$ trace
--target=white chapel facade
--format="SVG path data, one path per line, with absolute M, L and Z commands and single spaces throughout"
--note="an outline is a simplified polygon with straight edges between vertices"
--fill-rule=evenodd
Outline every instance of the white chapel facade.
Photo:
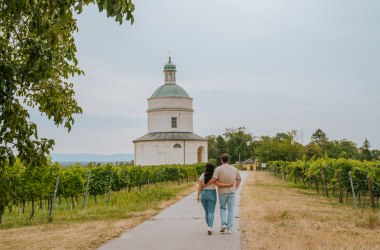
M 193 133 L 193 109 L 192 102 L 193 100 L 183 88 L 176 84 L 176 67 L 171 61 L 171 57 L 169 57 L 169 61 L 164 67 L 164 72 L 165 82 L 152 95 L 148 100 L 148 134 L 134 140 L 135 158 L 135 165 L 143 166 L 148 165 L 181 164 L 193 164 L 203 162 L 207 162 L 208 157 L 207 146 L 207 139 Z

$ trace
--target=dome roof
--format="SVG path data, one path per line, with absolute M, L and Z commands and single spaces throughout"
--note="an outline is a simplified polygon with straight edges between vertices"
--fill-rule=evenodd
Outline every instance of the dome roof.
M 190 98 L 190 97 L 186 91 L 183 88 L 176 84 L 165 84 L 156 89 L 156 91 L 152 94 L 151 98 L 164 97 L 185 97 Z
M 171 57 L 169 57 L 169 61 L 166 65 L 165 63 L 164 70 L 176 70 L 176 65 L 171 62 Z

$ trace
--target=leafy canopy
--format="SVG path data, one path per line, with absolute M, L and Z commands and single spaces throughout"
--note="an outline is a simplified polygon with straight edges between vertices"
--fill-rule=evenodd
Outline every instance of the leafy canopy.
M 108 17 L 113 17 L 121 24 L 124 19 L 133 23 L 134 4 L 129 0 L 0 0 L 0 165 L 13 164 L 17 155 L 29 166 L 38 166 L 44 163 L 54 144 L 53 140 L 38 137 L 36 124 L 31 121 L 28 109 L 36 108 L 50 119 L 58 126 L 63 125 L 69 132 L 74 122 L 73 115 L 82 113 L 82 110 L 74 98 L 73 84 L 68 79 L 84 72 L 78 68 L 75 42 L 73 34 L 79 30 L 73 14 L 79 14 L 85 5 L 96 4 L 100 11 L 106 11 Z M 0 167 L 0 177 L 5 169 Z

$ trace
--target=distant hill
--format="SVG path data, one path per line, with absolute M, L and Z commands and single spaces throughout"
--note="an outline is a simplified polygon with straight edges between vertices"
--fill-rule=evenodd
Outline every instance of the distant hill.
M 72 154 L 58 153 L 54 153 L 53 152 L 52 157 L 53 162 L 57 162 L 61 163 L 65 165 L 72 163 L 79 163 L 98 162 L 102 163 L 115 162 L 129 162 L 133 160 L 134 160 L 134 153 L 118 154 L 105 155 L 95 154 Z

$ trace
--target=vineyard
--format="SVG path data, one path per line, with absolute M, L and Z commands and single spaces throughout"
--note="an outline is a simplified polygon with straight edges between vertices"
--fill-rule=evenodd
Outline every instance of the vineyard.
M 30 168 L 26 167 L 18 160 L 13 167 L 8 167 L 4 179 L 10 198 L 7 207 L 9 214 L 15 207 L 19 215 L 24 214 L 26 205 L 32 209 L 27 219 L 32 220 L 35 213 L 35 209 L 42 209 L 42 207 L 47 210 L 46 219 L 51 222 L 53 219 L 54 209 L 56 200 L 64 200 L 68 205 L 68 209 L 79 208 L 85 210 L 87 201 L 90 197 L 95 204 L 104 204 L 104 202 L 97 202 L 100 196 L 106 202 L 110 201 L 113 192 L 117 192 L 123 190 L 126 192 L 139 192 L 144 187 L 148 187 L 166 182 L 181 183 L 195 181 L 204 170 L 204 165 L 200 164 L 184 166 L 185 165 L 174 165 L 152 166 L 141 167 L 126 165 L 115 165 L 111 164 L 103 165 L 95 165 L 91 164 L 85 167 L 79 165 L 63 167 L 58 164 L 50 164 L 36 168 Z M 5 209 L 4 207 L 0 213 L 0 222 Z
M 337 197 L 340 203 L 352 201 L 355 207 L 364 207 L 369 205 L 374 209 L 379 208 L 380 188 L 380 161 L 366 161 L 362 162 L 357 160 L 347 159 L 341 159 L 319 158 L 320 159 L 310 161 L 300 160 L 294 162 L 278 161 L 273 161 L 269 163 L 269 170 L 284 181 L 288 180 L 298 184 L 302 183 L 303 187 L 314 187 L 319 194 L 321 192 L 328 197 Z

